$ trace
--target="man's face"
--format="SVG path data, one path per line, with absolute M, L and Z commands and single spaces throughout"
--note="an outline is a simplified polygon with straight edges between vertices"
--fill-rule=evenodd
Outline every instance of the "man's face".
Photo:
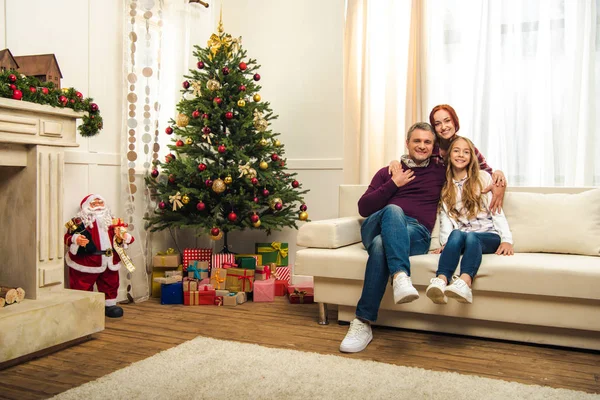
M 92 200 L 89 205 L 90 210 L 96 211 L 99 210 L 103 210 L 105 206 L 104 202 L 102 199 L 96 198 Z
M 420 164 L 428 159 L 431 155 L 433 150 L 434 140 L 434 134 L 429 131 L 419 129 L 415 129 L 412 133 L 410 139 L 406 143 L 408 150 L 408 154 L 410 158 L 418 164 Z

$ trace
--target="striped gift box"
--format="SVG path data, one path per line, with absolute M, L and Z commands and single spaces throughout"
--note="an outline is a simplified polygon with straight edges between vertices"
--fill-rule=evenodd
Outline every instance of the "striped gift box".
M 289 266 L 285 267 L 277 267 L 276 269 L 277 279 L 280 280 L 284 280 L 288 282 L 289 283 L 290 282 L 291 274 L 291 270 Z
M 211 268 L 222 268 L 223 264 L 224 263 L 228 263 L 235 264 L 235 255 L 233 254 L 219 253 L 217 254 L 212 254 L 212 263 Z
M 209 261 L 209 269 L 211 268 L 210 261 L 211 263 L 212 249 L 204 248 L 188 248 L 183 250 L 183 262 L 184 270 L 187 270 L 188 266 L 191 262 L 195 260 L 204 261 Z

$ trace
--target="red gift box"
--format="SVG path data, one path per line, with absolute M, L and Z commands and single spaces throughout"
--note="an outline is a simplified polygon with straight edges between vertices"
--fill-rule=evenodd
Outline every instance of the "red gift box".
M 310 304 L 314 303 L 314 289 L 311 287 L 297 287 L 292 285 L 288 287 L 288 291 L 289 299 L 290 303 L 295 304 Z
M 290 283 L 291 273 L 291 269 L 289 266 L 285 267 L 278 267 L 280 266 L 276 267 L 276 272 L 277 280 L 284 280 L 288 282 L 288 284 Z
M 215 290 L 210 290 L 206 287 L 202 290 L 198 291 L 199 295 L 199 305 L 214 305 L 215 303 Z
M 231 268 L 234 263 L 235 265 L 235 256 L 234 254 L 224 253 L 219 253 L 217 254 L 212 254 L 211 268 L 222 268 L 224 263 L 229 264 L 225 267 L 227 268 Z
M 199 292 L 197 291 L 187 291 L 185 292 L 184 293 L 184 305 L 190 306 L 199 304 Z
M 275 283 L 275 296 L 286 296 L 287 294 L 288 282 L 284 280 L 276 280 Z
M 187 271 L 187 268 L 190 263 L 195 260 L 204 261 L 208 261 L 210 270 L 211 266 L 212 249 L 204 248 L 188 248 L 183 250 L 183 263 L 184 271 Z

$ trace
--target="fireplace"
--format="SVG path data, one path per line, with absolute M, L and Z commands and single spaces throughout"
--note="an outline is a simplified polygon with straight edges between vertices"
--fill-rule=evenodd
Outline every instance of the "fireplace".
M 76 119 L 82 115 L 71 110 L 0 98 L 0 285 L 22 287 L 26 293 L 26 298 L 23 302 L 0 308 L 0 363 L 15 359 L 86 336 L 104 329 L 104 295 L 100 293 L 84 292 L 65 289 L 63 205 L 64 187 L 64 149 L 76 147 Z

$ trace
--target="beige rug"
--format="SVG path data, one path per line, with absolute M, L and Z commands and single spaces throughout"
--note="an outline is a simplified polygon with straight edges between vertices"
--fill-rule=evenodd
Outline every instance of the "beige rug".
M 484 399 L 506 400 L 511 399 L 600 399 L 600 395 L 594 395 L 581 392 L 508 382 L 473 376 L 406 367 L 329 355 L 263 347 L 256 345 L 199 337 L 96 380 L 58 395 L 53 399 L 179 399 L 299 399 L 303 400 L 322 399 L 412 399 L 441 399 L 445 400 Z

